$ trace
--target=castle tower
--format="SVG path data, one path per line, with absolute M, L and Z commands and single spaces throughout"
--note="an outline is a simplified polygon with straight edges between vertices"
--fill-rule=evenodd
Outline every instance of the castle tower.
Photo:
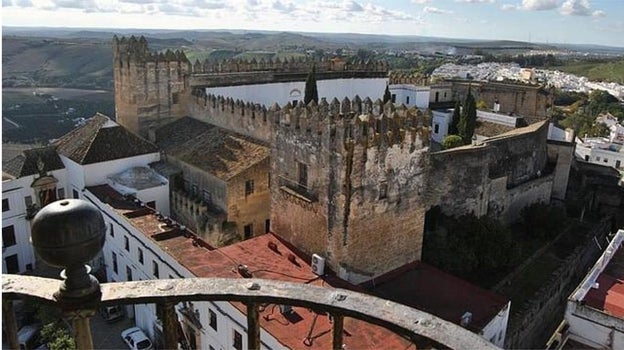
M 362 101 L 357 97 L 352 101 L 348 100 L 327 102 L 323 100 L 318 104 L 273 107 L 272 111 L 277 117 L 271 156 L 271 229 L 307 254 L 317 254 L 326 259 L 326 263 L 342 278 L 354 283 L 364 282 L 421 258 L 424 219 L 426 208 L 424 195 L 425 173 L 430 130 L 424 114 L 402 107 L 397 109 L 390 103 L 385 105 L 379 100 L 374 103 L 369 99 Z
M 187 108 L 190 93 L 188 86 L 188 76 L 191 70 L 191 66 L 184 53 L 180 51 L 172 51 L 168 50 L 164 53 L 150 53 L 144 36 L 138 39 L 133 36 L 129 38 L 115 36 L 112 43 L 113 51 L 113 66 L 115 89 L 115 109 L 117 122 L 132 131 L 146 138 L 150 127 L 157 127 L 177 118 L 188 115 Z

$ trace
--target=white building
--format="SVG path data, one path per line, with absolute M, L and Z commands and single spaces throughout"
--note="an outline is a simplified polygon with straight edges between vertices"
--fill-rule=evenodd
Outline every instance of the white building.
M 22 273 L 33 269 L 37 263 L 30 242 L 31 233 L 30 221 L 38 209 L 55 200 L 65 198 L 66 192 L 66 171 L 62 162 L 52 147 L 44 147 L 25 151 L 3 165 L 2 202 L 2 210 L 3 244 L 2 255 L 3 259 L 2 268 L 3 273 Z
M 160 155 L 156 146 L 132 134 L 105 116 L 97 114 L 83 125 L 57 140 L 52 146 L 25 151 L 3 165 L 3 273 L 22 273 L 35 267 L 36 259 L 30 241 L 30 221 L 39 209 L 55 200 L 67 197 L 80 198 L 85 187 L 109 182 L 122 188 L 124 178 L 123 173 L 117 178 L 110 176 L 135 167 L 145 167 L 150 163 L 160 160 Z M 168 191 L 156 191 L 138 186 L 135 190 L 126 187 L 125 191 L 131 192 L 165 213 L 169 212 Z M 100 267 L 101 261 L 96 258 L 91 264 L 95 271 Z M 161 178 L 157 180 L 160 187 L 168 188 L 166 180 Z
M 292 104 L 296 104 L 304 99 L 305 91 L 305 81 L 295 81 L 293 82 L 287 82 L 230 86 L 214 87 L 206 88 L 206 93 L 218 96 L 230 97 L 235 100 L 239 99 L 248 102 L 270 106 L 276 103 L 283 106 L 290 102 Z M 350 79 L 329 79 L 317 81 L 317 88 L 319 100 L 324 98 L 328 101 L 332 101 L 335 98 L 341 101 L 346 97 L 351 98 L 356 95 L 362 98 L 369 97 L 373 100 L 382 99 L 388 80 L 387 78 L 352 78 Z
M 602 255 L 577 288 L 568 299 L 563 323 L 551 340 L 551 348 L 562 349 L 624 349 L 624 289 L 621 284 L 624 279 L 624 250 L 621 245 L 624 240 L 624 230 L 619 230 Z
M 422 110 L 428 109 L 430 94 L 430 86 L 419 86 L 412 84 L 389 84 L 389 90 L 391 94 L 391 101 L 396 105 L 401 105 L 403 104 L 407 107 L 416 107 Z
M 607 138 L 595 137 L 590 137 L 582 139 L 577 137 L 576 140 L 575 156 L 580 159 L 596 164 L 613 167 L 621 171 L 624 171 L 624 145 L 611 142 Z

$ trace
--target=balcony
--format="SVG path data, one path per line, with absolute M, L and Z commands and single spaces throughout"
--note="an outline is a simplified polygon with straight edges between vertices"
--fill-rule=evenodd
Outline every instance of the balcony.
M 214 301 L 239 302 L 245 304 L 247 323 L 247 348 L 260 350 L 260 306 L 269 304 L 298 306 L 329 314 L 332 319 L 332 349 L 343 349 L 344 319 L 348 317 L 386 328 L 419 347 L 490 349 L 497 348 L 479 336 L 463 328 L 421 311 L 393 302 L 353 291 L 327 288 L 296 283 L 262 279 L 197 278 L 141 281 L 99 284 L 96 279 L 89 275 L 83 264 L 100 251 L 104 243 L 105 229 L 101 215 L 95 207 L 81 200 L 64 200 L 53 203 L 42 209 L 33 222 L 33 245 L 40 257 L 52 265 L 64 267 L 65 281 L 38 277 L 15 275 L 3 275 L 2 296 L 3 319 L 10 348 L 19 349 L 16 321 L 12 306 L 14 299 L 27 299 L 59 308 L 72 323 L 73 335 L 80 350 L 94 348 L 90 328 L 90 320 L 96 309 L 105 306 L 156 303 L 163 326 L 164 347 L 168 349 L 179 349 L 178 336 L 179 323 L 175 305 L 191 302 Z

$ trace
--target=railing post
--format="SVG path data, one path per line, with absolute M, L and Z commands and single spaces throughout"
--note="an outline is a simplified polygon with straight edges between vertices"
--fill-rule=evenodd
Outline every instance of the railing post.
M 33 220 L 32 229 L 32 241 L 34 249 L 41 258 L 50 265 L 65 268 L 61 273 L 63 281 L 58 291 L 54 293 L 54 297 L 66 316 L 72 320 L 75 341 L 78 349 L 93 349 L 93 343 L 90 326 L 90 319 L 94 314 L 102 295 L 99 283 L 95 277 L 90 274 L 91 268 L 85 264 L 96 257 L 104 246 L 106 227 L 101 213 L 94 205 L 82 200 L 66 199 L 51 203 L 40 210 Z
M 162 311 L 163 322 L 164 344 L 164 349 L 178 349 L 178 336 L 177 332 L 178 328 L 178 321 L 175 309 L 175 304 L 171 303 L 164 303 L 158 305 Z
M 6 333 L 8 340 L 8 344 L 10 349 L 19 349 L 19 346 L 17 334 L 17 325 L 15 315 L 13 308 L 13 304 L 12 300 L 9 300 L 3 297 L 2 302 L 2 309 L 3 323 L 6 328 Z
M 331 316 L 333 317 L 332 335 L 332 348 L 335 350 L 343 350 L 343 336 L 344 320 L 344 316 L 335 314 Z
M 247 307 L 247 338 L 248 336 L 247 348 L 253 350 L 261 348 L 260 334 L 259 315 L 259 307 L 258 303 L 252 302 L 246 303 Z
M 84 310 L 78 310 L 66 312 L 65 316 L 71 320 L 77 349 L 93 349 L 93 341 L 91 333 L 90 324 L 90 318 L 95 314 L 95 310 L 82 309 Z

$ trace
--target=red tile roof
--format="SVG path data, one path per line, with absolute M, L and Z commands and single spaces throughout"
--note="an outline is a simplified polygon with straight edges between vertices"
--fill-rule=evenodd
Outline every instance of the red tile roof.
M 432 314 L 459 325 L 462 315 L 466 312 L 472 313 L 472 321 L 467 328 L 474 331 L 480 331 L 507 305 L 508 299 L 491 291 L 483 289 L 468 282 L 422 262 L 414 262 L 373 280 L 364 285 L 373 294 Z
M 123 127 L 111 121 L 107 116 L 97 113 L 85 123 L 85 124 L 69 132 L 53 143 L 57 148 L 58 153 L 63 155 L 82 165 L 90 164 L 119 159 L 158 152 L 158 148 L 153 144 L 132 133 Z
M 605 269 L 599 276 L 596 281 L 598 284 L 598 288 L 591 288 L 582 300 L 589 306 L 614 316 L 624 319 L 624 249 L 619 248 L 613 256 Z
M 303 283 L 331 288 L 345 288 L 362 291 L 361 287 L 352 285 L 334 276 L 321 278 L 313 273 L 308 263 L 309 259 L 274 234 L 263 235 L 232 245 L 217 249 L 201 246 L 203 242 L 187 230 L 185 234 L 172 234 L 170 238 L 158 240 L 154 233 L 162 233 L 168 230 L 158 218 L 147 210 L 141 209 L 125 201 L 122 196 L 107 185 L 88 187 L 89 191 L 108 204 L 150 239 L 154 241 L 168 254 L 197 277 L 243 278 L 238 271 L 238 265 L 246 265 L 253 277 Z M 293 314 L 287 317 L 281 314 L 277 305 L 266 305 L 261 311 L 260 325 L 287 348 L 331 348 L 332 344 L 331 324 L 327 315 L 318 315 L 309 309 L 293 306 Z M 416 349 L 415 345 L 386 329 L 350 318 L 344 318 L 344 342 L 347 349 Z M 313 343 L 308 347 L 302 342 L 311 331 Z M 231 303 L 243 313 L 247 312 L 245 306 L 238 303 Z M 270 242 L 275 243 L 275 250 L 269 247 Z

